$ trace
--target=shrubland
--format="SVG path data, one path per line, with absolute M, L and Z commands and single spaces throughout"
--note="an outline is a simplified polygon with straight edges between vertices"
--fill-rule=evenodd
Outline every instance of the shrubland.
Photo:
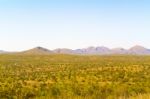
M 10 54 L 5 55 L 0 55 L 0 99 L 129 99 L 129 98 L 133 99 L 137 99 L 140 97 L 149 97 L 150 89 L 150 56 L 140 56 L 120 55 L 98 56 L 86 55 L 84 56 L 76 55 L 32 55 Z M 144 99 L 146 98 L 141 98 Z

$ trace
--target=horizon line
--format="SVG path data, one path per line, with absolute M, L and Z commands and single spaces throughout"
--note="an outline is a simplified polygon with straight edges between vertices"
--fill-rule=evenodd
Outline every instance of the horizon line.
M 79 48 L 73 48 L 63 47 L 51 48 L 53 49 L 42 46 L 37 46 L 28 48 L 21 50 L 6 50 L 0 49 L 0 51 L 13 52 L 19 52 L 28 50 L 40 47 L 43 48 L 50 50 L 63 49 L 77 50 L 78 49 L 86 49 L 91 47 L 95 48 L 100 47 L 104 47 L 110 49 L 122 48 L 126 50 L 128 50 L 132 48 L 132 47 L 136 47 L 137 46 L 142 47 L 148 49 L 150 49 L 150 48 L 140 45 L 136 45 L 138 44 L 134 45 L 130 47 L 126 48 L 122 47 L 108 47 L 103 45 L 99 46 L 90 46 Z

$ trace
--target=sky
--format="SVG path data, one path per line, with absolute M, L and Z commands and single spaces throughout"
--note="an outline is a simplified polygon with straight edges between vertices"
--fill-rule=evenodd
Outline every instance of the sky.
M 90 46 L 105 46 L 111 48 L 120 47 L 129 48 L 135 45 L 141 45 L 145 47 L 150 48 L 150 0 L 0 0 L 0 50 L 15 51 L 20 51 L 32 48 L 37 46 L 41 46 L 49 49 L 62 48 L 69 48 L 73 49 L 89 47 Z

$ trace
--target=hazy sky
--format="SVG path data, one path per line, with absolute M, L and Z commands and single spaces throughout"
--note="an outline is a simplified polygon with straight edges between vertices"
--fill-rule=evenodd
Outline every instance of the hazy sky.
M 51 49 L 58 48 L 71 48 L 73 49 L 78 48 L 82 48 L 90 46 L 106 46 L 111 48 L 116 47 L 121 47 L 128 48 L 134 45 L 142 45 L 146 47 L 150 48 L 150 0 L 0 0 L 0 49 L 5 50 L 11 51 L 20 50 L 25 50 L 33 47 L 40 46 L 45 47 Z

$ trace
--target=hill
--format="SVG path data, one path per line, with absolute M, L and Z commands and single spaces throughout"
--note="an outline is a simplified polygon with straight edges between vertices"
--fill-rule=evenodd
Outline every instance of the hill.
M 36 47 L 22 52 L 20 53 L 24 54 L 49 54 L 53 53 L 53 52 L 45 48 L 41 47 Z

